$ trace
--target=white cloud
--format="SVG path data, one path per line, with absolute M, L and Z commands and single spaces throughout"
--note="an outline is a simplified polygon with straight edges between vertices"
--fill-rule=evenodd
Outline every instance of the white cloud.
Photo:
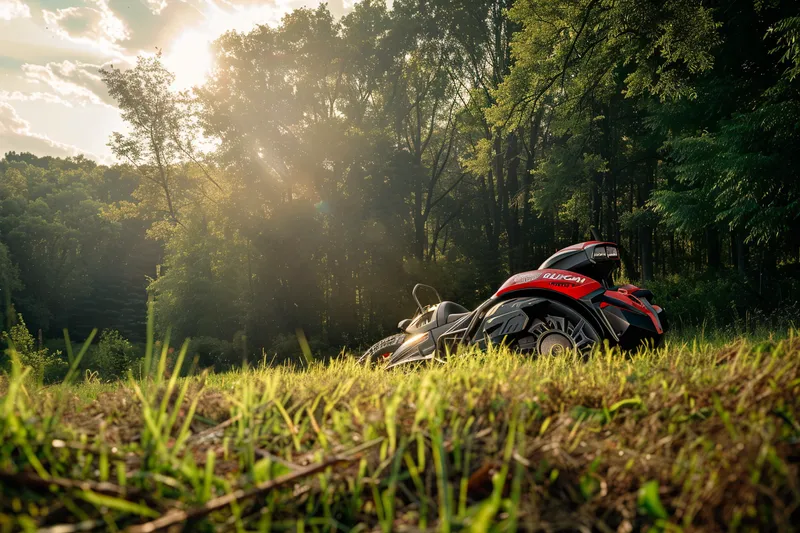
M 119 53 L 120 49 L 119 42 L 130 39 L 131 33 L 127 26 L 108 5 L 108 0 L 87 0 L 88 6 L 63 8 L 55 11 L 43 10 L 42 13 L 45 21 L 52 30 L 59 35 L 74 42 L 92 45 L 110 54 Z
M 52 62 L 44 65 L 24 64 L 22 68 L 27 80 L 34 83 L 46 85 L 57 96 L 76 104 L 84 105 L 89 104 L 96 104 L 112 106 L 114 102 L 109 96 L 98 69 L 108 65 L 98 65 L 66 60 L 61 62 Z
M 0 20 L 6 20 L 8 21 L 19 18 L 31 18 L 31 12 L 29 6 L 19 0 L 0 0 Z
M 24 93 L 20 91 L 14 91 L 0 90 L 0 101 L 17 101 L 26 102 L 39 101 L 49 103 L 55 103 L 67 106 L 68 107 L 72 107 L 72 103 L 54 94 L 45 92 L 38 92 Z
M 145 0 L 150 10 L 154 14 L 160 14 L 163 10 L 163 9 L 167 7 L 167 0 Z
M 37 155 L 66 156 L 74 156 L 81 152 L 74 146 L 55 141 L 46 136 L 31 131 L 30 124 L 19 116 L 11 105 L 5 102 L 0 102 L 0 155 L 9 151 L 24 152 L 30 152 Z

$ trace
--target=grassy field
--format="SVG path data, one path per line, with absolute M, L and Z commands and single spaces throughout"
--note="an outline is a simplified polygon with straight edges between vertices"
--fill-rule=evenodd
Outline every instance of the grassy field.
M 665 530 L 792 530 L 800 524 L 798 472 L 800 461 L 800 338 L 791 332 L 779 338 L 721 343 L 673 338 L 664 348 L 625 355 L 612 350 L 600 351 L 587 362 L 563 358 L 528 360 L 504 351 L 459 353 L 444 365 L 387 372 L 359 367 L 350 358 L 300 369 L 256 368 L 235 373 L 168 378 L 166 351 L 149 357 L 155 378 L 107 385 L 72 374 L 66 384 L 44 387 L 31 384 L 18 364 L 0 385 L 0 531 L 45 529 L 54 532 L 105 530 L 367 531 L 470 530 L 616 531 Z

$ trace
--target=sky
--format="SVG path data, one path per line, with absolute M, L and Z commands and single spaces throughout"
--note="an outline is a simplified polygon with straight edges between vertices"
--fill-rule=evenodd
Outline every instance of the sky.
M 125 130 L 117 109 L 105 90 L 97 69 L 110 64 L 123 69 L 133 64 L 137 55 L 162 52 L 165 64 L 176 74 L 176 89 L 189 88 L 202 82 L 212 65 L 209 44 L 227 30 L 246 31 L 258 24 L 277 25 L 284 14 L 298 7 L 316 7 L 321 0 L 0 0 L 0 156 L 9 151 L 28 151 L 40 155 L 67 156 L 82 154 L 103 163 L 114 163 L 107 143 L 111 132 Z M 355 0 L 327 0 L 328 8 L 338 17 L 351 9 Z

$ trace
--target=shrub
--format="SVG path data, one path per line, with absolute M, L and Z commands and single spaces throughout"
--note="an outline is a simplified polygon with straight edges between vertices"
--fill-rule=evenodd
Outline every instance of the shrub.
M 52 353 L 47 348 L 37 349 L 35 339 L 28 329 L 22 316 L 18 315 L 16 325 L 12 326 L 8 332 L 3 332 L 0 337 L 9 347 L 14 349 L 23 365 L 31 368 L 31 375 L 36 381 L 49 383 L 62 380 L 68 369 L 68 364 L 60 358 L 61 352 L 57 351 Z
M 106 380 L 124 379 L 130 369 L 136 373 L 140 372 L 141 358 L 133 344 L 122 336 L 118 330 L 104 330 L 101 334 L 99 344 L 90 355 L 88 368 L 99 373 L 100 377 Z
M 288 334 L 276 335 L 270 344 L 264 348 L 261 358 L 265 360 L 267 364 L 278 365 L 289 363 L 302 366 L 306 365 L 305 358 L 298 333 Z M 329 359 L 336 356 L 339 352 L 340 348 L 327 346 L 326 344 L 316 337 L 309 337 L 307 341 L 311 352 L 312 358 L 317 360 L 324 359 Z
M 235 362 L 235 351 L 232 343 L 212 337 L 198 337 L 191 340 L 187 356 L 188 360 L 186 367 L 191 366 L 191 358 L 198 357 L 198 367 L 203 368 L 213 367 L 217 371 L 226 369 L 232 366 Z
M 671 323 L 676 328 L 702 326 L 710 328 L 727 329 L 733 328 L 737 333 L 744 333 L 759 327 L 769 327 L 780 329 L 791 326 L 796 317 L 792 312 L 796 307 L 797 290 L 785 282 L 778 283 L 774 281 L 767 286 L 762 287 L 759 294 L 759 285 L 734 272 L 719 272 L 719 273 L 690 276 L 674 275 L 644 283 L 655 295 L 654 301 L 666 309 Z

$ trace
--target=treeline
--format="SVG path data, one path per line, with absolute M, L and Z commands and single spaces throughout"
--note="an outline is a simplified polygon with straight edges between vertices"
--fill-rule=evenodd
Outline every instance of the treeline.
M 109 207 L 121 201 L 130 200 L 139 177 L 122 167 L 107 168 L 81 157 L 66 159 L 12 153 L 0 160 L 0 317 L 5 331 L 17 322 L 16 313 L 21 314 L 36 336 L 41 329 L 45 338 L 60 336 L 62 328 L 68 328 L 74 337 L 83 338 L 94 328 L 113 328 L 136 340 L 142 338 L 146 322 L 147 276 L 154 277 L 162 256 L 159 244 L 145 238 L 145 224 L 137 219 L 115 220 L 105 215 Z
M 799 294 L 790 274 L 800 258 L 800 23 L 795 1 L 601 0 L 395 0 L 390 10 L 383 1 L 364 0 L 339 21 L 324 7 L 295 10 L 277 27 L 223 35 L 214 45 L 216 67 L 206 83 L 185 94 L 171 90 L 173 78 L 157 57 L 141 58 L 132 70 L 101 72 L 129 127 L 129 134 L 114 134 L 109 144 L 122 165 L 107 170 L 83 161 L 40 160 L 11 154 L 2 165 L 6 182 L 11 171 L 86 195 L 81 204 L 97 213 L 72 226 L 44 192 L 26 193 L 27 211 L 49 208 L 54 222 L 68 227 L 65 253 L 14 241 L 12 226 L 0 225 L 0 236 L 20 274 L 5 279 L 17 308 L 39 309 L 38 327 L 61 327 L 100 302 L 89 296 L 102 293 L 109 310 L 136 293 L 143 310 L 145 271 L 160 330 L 172 325 L 174 335 L 215 338 L 232 344 L 217 348 L 251 353 L 296 351 L 300 329 L 316 349 L 363 345 L 392 330 L 398 319 L 414 311 L 407 292 L 415 281 L 432 282 L 448 298 L 472 305 L 487 297 L 510 273 L 531 269 L 561 246 L 587 239 L 590 226 L 622 245 L 623 275 L 630 279 L 659 279 L 668 299 L 682 296 L 669 287 L 707 286 L 699 301 L 725 294 L 715 305 L 737 316 L 761 294 L 771 294 L 764 304 L 774 306 Z M 61 260 L 72 266 L 69 289 L 49 273 Z M 2 221 L 15 194 L 0 191 Z M 706 279 L 726 279 L 723 291 Z M 120 256 L 131 262 L 129 270 L 119 268 Z

